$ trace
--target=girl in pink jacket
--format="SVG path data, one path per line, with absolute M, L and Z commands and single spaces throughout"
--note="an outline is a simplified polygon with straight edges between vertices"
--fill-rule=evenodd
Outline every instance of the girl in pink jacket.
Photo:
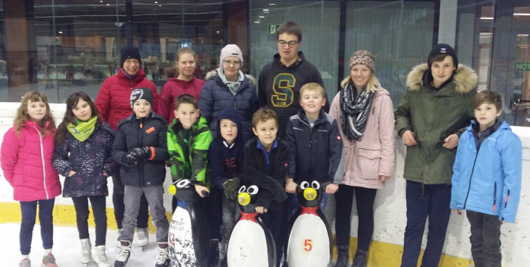
M 36 218 L 37 205 L 39 208 L 39 218 L 41 226 L 41 236 L 45 252 L 42 262 L 42 266 L 51 267 L 57 267 L 52 251 L 53 243 L 53 212 L 55 197 L 61 193 L 61 186 L 58 175 L 52 165 L 52 158 L 54 150 L 54 136 L 56 129 L 54 119 L 49 107 L 46 96 L 39 92 L 31 91 L 23 96 L 20 107 L 18 108 L 14 122 L 14 127 L 10 128 L 5 134 L 2 142 L 0 160 L 4 176 L 14 189 L 13 199 L 20 202 L 22 218 L 20 233 L 20 250 L 23 258 L 18 266 L 31 267 L 29 256 L 31 247 L 32 233 Z
M 341 84 L 342 88 L 333 100 L 329 114 L 339 122 L 339 130 L 343 139 L 344 163 L 344 176 L 339 189 L 335 194 L 336 204 L 336 236 L 338 251 L 338 257 L 336 267 L 346 267 L 349 257 L 350 223 L 353 197 L 355 195 L 359 220 L 358 227 L 358 244 L 352 267 L 366 267 L 367 255 L 374 228 L 373 206 L 377 190 L 383 188 L 385 180 L 391 177 L 394 171 L 395 159 L 395 143 L 393 107 L 389 92 L 381 87 L 379 82 L 374 73 L 374 57 L 370 52 L 363 50 L 355 52 L 350 59 L 350 74 Z

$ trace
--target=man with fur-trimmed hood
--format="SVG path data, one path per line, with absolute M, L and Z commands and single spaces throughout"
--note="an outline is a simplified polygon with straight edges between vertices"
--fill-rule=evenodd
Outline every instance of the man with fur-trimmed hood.
M 473 117 L 473 111 L 471 107 L 471 100 L 476 93 L 477 75 L 471 68 L 458 63 L 458 59 L 453 48 L 446 44 L 438 44 L 429 52 L 428 63 L 415 66 L 407 77 L 407 91 L 404 95 L 395 113 L 396 125 L 395 129 L 407 147 L 407 152 L 403 177 L 407 180 L 406 189 L 407 211 L 407 225 L 405 231 L 402 267 L 417 266 L 417 260 L 419 256 L 425 223 L 429 218 L 429 230 L 427 243 L 421 266 L 438 266 L 443 247 L 450 214 L 450 203 L 452 168 L 460 135 L 464 132 L 465 128 Z

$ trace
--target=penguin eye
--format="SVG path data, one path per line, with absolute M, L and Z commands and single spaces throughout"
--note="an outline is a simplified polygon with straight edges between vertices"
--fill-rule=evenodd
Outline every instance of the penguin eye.
M 191 182 L 191 181 L 187 179 L 183 179 L 179 181 L 178 181 L 176 185 L 177 188 L 184 188 L 188 186 Z
M 247 193 L 251 194 L 249 195 L 254 195 L 258 193 L 259 191 L 259 190 L 258 186 L 254 185 L 251 186 L 250 185 L 247 191 Z
M 241 186 L 238 192 L 239 193 L 247 192 L 246 191 L 246 186 L 244 185 L 242 186 Z
M 311 185 L 312 187 L 313 188 L 317 190 L 320 189 L 320 183 L 317 181 L 312 181 Z
M 303 190 L 307 189 L 309 187 L 309 183 L 310 182 L 304 181 L 300 184 L 300 188 Z

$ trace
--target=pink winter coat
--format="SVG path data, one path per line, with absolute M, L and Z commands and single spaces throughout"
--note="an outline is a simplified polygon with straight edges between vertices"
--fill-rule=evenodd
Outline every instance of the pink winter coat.
M 54 136 L 48 133 L 45 137 L 41 137 L 39 125 L 32 121 L 28 121 L 20 128 L 20 136 L 17 136 L 15 127 L 10 128 L 4 135 L 1 148 L 0 161 L 4 176 L 14 189 L 13 200 L 22 201 L 28 201 L 45 200 L 54 198 L 61 193 L 61 186 L 58 174 L 53 167 L 52 162 L 52 158 L 54 150 Z
M 339 125 L 339 130 L 343 141 L 344 161 L 344 176 L 341 184 L 374 189 L 379 189 L 383 188 L 384 184 L 378 181 L 379 175 L 392 176 L 394 172 L 395 164 L 395 144 L 394 121 L 393 105 L 388 91 L 379 86 L 372 100 L 366 128 L 363 136 L 360 141 L 351 141 L 343 134 L 341 123 L 340 92 L 334 98 L 330 110 L 330 115 L 336 119 Z

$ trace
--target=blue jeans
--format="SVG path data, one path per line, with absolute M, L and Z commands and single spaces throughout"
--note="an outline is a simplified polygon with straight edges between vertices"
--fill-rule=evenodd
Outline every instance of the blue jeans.
M 39 217 L 41 228 L 41 236 L 44 249 L 51 249 L 53 246 L 53 212 L 55 197 L 54 199 L 33 201 L 26 202 L 22 201 L 20 203 L 22 218 L 20 233 L 19 235 L 20 249 L 22 255 L 27 255 L 31 252 L 32 235 L 36 219 L 37 205 L 39 206 Z
M 76 217 L 77 227 L 80 239 L 85 239 L 89 238 L 89 231 L 88 220 L 90 211 L 88 202 L 90 199 L 95 225 L 95 229 L 96 237 L 95 242 L 96 246 L 105 245 L 106 241 L 107 224 L 106 205 L 106 196 L 83 196 L 81 197 L 72 197 L 72 201 L 73 201 L 76 212 Z
M 421 248 L 423 235 L 427 218 L 429 219 L 427 244 L 425 250 L 422 261 L 422 267 L 437 267 L 440 259 L 444 243 L 450 215 L 450 211 L 451 185 L 442 184 L 430 185 L 415 182 L 407 181 L 406 186 L 407 223 L 405 231 L 403 253 L 401 267 L 416 267 Z

